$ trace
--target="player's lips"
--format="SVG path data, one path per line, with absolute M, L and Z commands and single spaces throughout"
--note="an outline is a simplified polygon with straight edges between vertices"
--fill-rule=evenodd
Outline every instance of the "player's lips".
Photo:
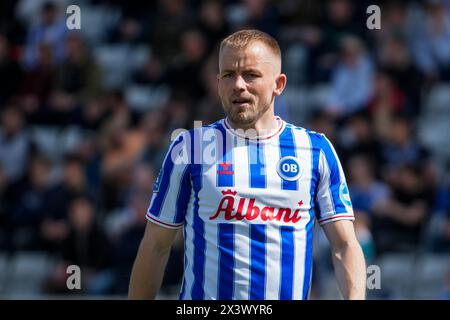
M 232 99 L 232 101 L 231 101 L 233 105 L 237 106 L 241 106 L 250 105 L 251 101 L 251 99 L 243 98 L 235 98 L 237 99 Z

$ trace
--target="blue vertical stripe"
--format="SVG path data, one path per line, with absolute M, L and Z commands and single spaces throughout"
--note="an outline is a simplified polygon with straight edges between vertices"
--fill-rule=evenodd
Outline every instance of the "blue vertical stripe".
M 315 192 L 311 194 L 313 202 L 312 201 L 311 205 L 315 210 L 317 220 L 321 218 L 321 211 L 320 206 L 315 195 L 317 193 L 320 180 L 319 163 L 320 154 L 321 146 L 320 136 L 318 133 L 314 133 L 308 132 L 308 135 L 310 143 L 310 149 L 312 161 L 312 166 L 311 188 L 310 192 Z
M 184 238 L 183 245 L 184 250 L 183 271 L 183 277 L 182 284 L 179 296 L 179 300 L 183 300 L 185 299 L 186 285 L 186 275 L 187 263 L 187 259 L 186 240 L 185 242 L 186 236 L 186 224 L 184 224 L 183 231 L 183 240 Z
M 282 133 L 281 133 L 279 137 L 280 155 L 280 159 L 287 156 L 291 156 L 296 157 L 296 151 L 293 130 L 291 126 L 286 126 Z M 282 179 L 282 190 L 298 190 L 298 181 L 289 181 Z
M 177 147 L 183 140 L 185 136 L 181 135 L 173 142 L 167 153 L 163 164 L 161 173 L 162 175 L 158 192 L 157 191 L 156 196 L 149 211 L 152 214 L 158 218 L 161 213 L 161 209 L 168 190 L 171 175 L 173 170 L 174 164 L 172 158 L 172 152 L 174 152 L 174 148 Z
M 293 296 L 293 288 L 294 266 L 295 247 L 294 246 L 294 230 L 295 230 L 293 226 L 280 226 L 281 248 L 281 274 L 280 289 L 280 293 L 279 300 L 292 300 Z
M 194 193 L 193 216 L 193 226 L 194 236 L 193 234 L 194 251 L 193 255 L 194 257 L 193 266 L 194 280 L 192 288 L 191 296 L 193 300 L 200 300 L 204 299 L 204 281 L 205 259 L 205 253 L 206 245 L 204 236 L 205 232 L 204 222 L 199 215 L 199 193 L 202 188 L 202 168 L 201 164 L 192 164 L 191 175 Z M 201 152 L 201 148 L 191 148 L 191 159 L 194 159 L 194 152 Z M 202 138 L 197 135 L 193 137 L 193 131 L 191 131 L 192 140 Z
M 261 300 L 265 299 L 266 266 L 266 225 L 258 224 L 251 224 L 250 227 L 250 287 L 249 300 Z
M 305 230 L 306 228 L 306 242 L 305 263 L 304 268 L 305 274 L 304 272 L 303 291 L 303 299 L 305 300 L 309 298 L 309 294 L 311 282 L 313 264 L 312 253 L 313 249 L 312 246 L 313 232 L 314 220 L 313 213 L 310 213 L 310 220 L 307 224 Z
M 234 275 L 234 225 L 227 223 L 222 223 L 218 225 L 219 259 L 219 268 L 218 299 L 223 300 L 229 300 L 233 299 Z
M 181 179 L 180 186 L 177 198 L 175 219 L 174 223 L 181 223 L 184 221 L 186 213 L 187 205 L 189 201 L 191 193 L 192 185 L 191 187 L 190 172 L 190 166 L 186 166 Z
M 255 143 L 247 141 L 249 158 L 249 163 L 250 171 L 249 169 L 250 179 L 250 188 L 266 188 L 267 185 L 266 180 L 265 156 L 264 153 L 264 144 L 259 142 Z
M 229 135 L 226 134 L 226 129 L 222 125 L 218 125 L 215 127 L 221 135 L 221 137 L 217 137 L 218 143 L 222 142 L 221 148 L 219 148 L 218 152 L 217 175 L 217 187 L 230 187 L 234 186 L 234 176 L 233 153 L 233 147 L 230 140 Z
M 344 204 L 341 200 L 339 195 L 339 191 L 341 180 L 341 178 L 338 161 L 332 149 L 330 142 L 322 135 L 322 144 L 321 146 L 324 153 L 327 164 L 330 171 L 330 186 L 329 186 L 333 201 L 334 211 L 336 213 L 343 213 L 348 212 Z
M 310 195 L 310 201 L 309 220 L 305 228 L 306 236 L 306 242 L 305 255 L 304 268 L 303 291 L 302 297 L 305 300 L 309 298 L 309 293 L 310 289 L 313 263 L 312 256 L 312 252 L 313 250 L 312 245 L 314 221 L 314 209 L 319 209 L 319 206 L 315 205 L 316 201 L 316 196 L 320 179 L 319 166 L 320 146 L 318 146 L 318 134 L 314 133 L 308 132 L 308 136 L 310 141 L 311 163 L 312 172 L 311 172 Z

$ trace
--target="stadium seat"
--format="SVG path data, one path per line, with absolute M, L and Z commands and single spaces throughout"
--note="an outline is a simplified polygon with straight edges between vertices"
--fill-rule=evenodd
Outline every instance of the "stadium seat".
M 38 252 L 19 252 L 12 257 L 10 263 L 10 272 L 7 281 L 5 281 L 5 295 L 10 298 L 32 298 L 40 294 L 42 282 L 49 273 L 54 263 L 54 260 L 50 258 L 47 254 Z
M 308 117 L 310 112 L 311 106 L 309 93 L 307 88 L 299 86 L 295 87 L 286 87 L 286 88 L 283 94 L 288 108 L 288 112 L 291 118 L 290 121 L 295 124 L 298 125 L 304 124 Z
M 128 105 L 135 110 L 139 112 L 145 112 L 163 105 L 168 101 L 169 95 L 169 88 L 165 85 L 154 87 L 142 85 L 131 85 L 126 88 L 125 93 L 125 99 Z
M 438 84 L 433 87 L 430 91 L 426 100 L 425 109 L 426 114 L 430 114 L 441 115 L 444 113 L 450 115 L 450 84 Z
M 53 160 L 61 159 L 63 155 L 74 149 L 83 140 L 83 134 L 80 128 L 72 126 L 61 130 L 61 129 L 43 126 L 35 126 L 30 129 L 30 136 L 39 150 L 49 156 Z
M 385 254 L 378 259 L 374 264 L 379 266 L 381 274 L 381 290 L 388 295 L 389 298 L 394 299 L 407 299 L 412 298 L 409 294 L 416 278 L 415 272 L 416 262 L 416 255 L 412 253 L 392 253 L 388 254 Z
M 6 283 L 8 272 L 9 271 L 8 268 L 9 267 L 8 262 L 8 258 L 6 254 L 0 253 L 0 299 L 2 298 L 2 294 L 3 295 L 6 288 Z
M 450 256 L 435 254 L 425 254 L 420 260 L 418 264 L 416 282 L 415 298 L 422 299 L 438 299 L 442 293 L 444 288 L 446 274 L 450 271 Z
M 94 44 L 99 43 L 105 40 L 106 34 L 114 24 L 115 25 L 119 23 L 120 17 L 120 12 L 113 8 L 115 7 L 96 5 L 98 6 L 93 6 L 86 4 L 82 4 L 82 26 L 81 31 L 85 37 L 86 37 L 90 44 Z
M 94 54 L 97 61 L 100 65 L 104 73 L 104 87 L 110 89 L 121 88 L 129 79 L 132 72 L 143 66 L 147 59 L 150 53 L 150 49 L 146 46 L 132 46 L 119 44 L 117 45 L 103 45 L 95 49 Z

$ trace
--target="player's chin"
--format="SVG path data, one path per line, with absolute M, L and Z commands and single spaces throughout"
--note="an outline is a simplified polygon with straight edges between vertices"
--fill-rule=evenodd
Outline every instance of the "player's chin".
M 253 123 L 255 119 L 255 115 L 251 112 L 247 111 L 239 111 L 235 112 L 231 112 L 229 115 L 230 120 L 234 123 L 236 124 L 245 125 Z

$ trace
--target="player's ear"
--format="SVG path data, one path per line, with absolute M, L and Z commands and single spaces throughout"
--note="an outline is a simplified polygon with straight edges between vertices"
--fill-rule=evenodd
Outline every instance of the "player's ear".
M 276 96 L 280 96 L 283 91 L 286 85 L 287 81 L 287 77 L 285 74 L 281 73 L 277 78 L 274 92 Z

